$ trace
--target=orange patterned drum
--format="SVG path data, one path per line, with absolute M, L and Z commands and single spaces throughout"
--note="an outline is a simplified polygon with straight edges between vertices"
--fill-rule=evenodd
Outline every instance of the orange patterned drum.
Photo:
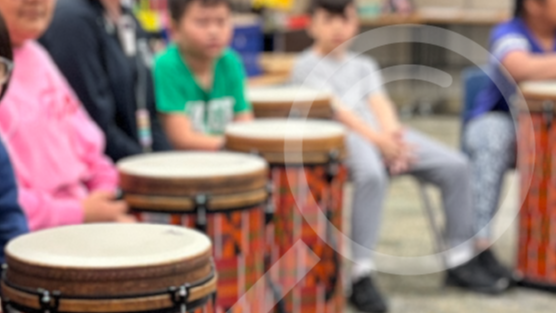
M 255 152 L 263 156 L 271 165 L 271 178 L 274 189 L 273 195 L 276 211 L 267 249 L 270 256 L 271 276 L 286 292 L 283 305 L 287 312 L 321 313 L 344 312 L 344 296 L 340 279 L 341 257 L 338 252 L 341 247 L 341 237 L 334 231 L 342 229 L 342 203 L 343 187 L 347 177 L 347 170 L 339 163 L 344 153 L 344 129 L 336 123 L 316 120 L 300 121 L 271 119 L 232 125 L 226 130 L 227 148 L 234 151 Z M 313 267 L 309 264 L 314 256 L 318 260 Z M 306 245 L 300 249 L 300 242 Z M 289 254 L 296 257 L 282 257 Z
M 217 303 L 217 312 L 261 312 L 265 299 L 265 291 L 264 284 L 255 286 L 264 273 L 264 248 L 265 214 L 264 207 L 268 198 L 268 164 L 261 158 L 239 153 L 184 153 L 177 152 L 138 156 L 122 160 L 118 165 L 121 177 L 122 188 L 125 193 L 125 199 L 136 214 L 141 222 L 176 225 L 192 228 L 196 228 L 205 232 L 213 242 L 213 255 L 219 276 Z
M 521 177 L 521 198 L 525 199 L 520 212 L 520 225 L 517 270 L 525 282 L 541 286 L 555 286 L 556 278 L 556 171 L 555 163 L 556 149 L 556 135 L 555 112 L 556 88 L 555 81 L 550 82 L 526 83 L 520 86 L 526 102 L 519 105 L 521 111 L 519 118 L 519 150 L 522 156 L 519 166 Z
M 25 235 L 10 242 L 6 248 L 7 264 L 1 279 L 2 302 L 5 313 L 44 313 L 48 312 L 79 313 L 85 312 L 98 313 L 178 313 L 182 312 L 201 313 L 214 313 L 214 296 L 216 291 L 217 279 L 211 255 L 211 244 L 209 238 L 199 232 L 180 227 L 165 225 L 132 225 L 98 224 L 62 227 Z

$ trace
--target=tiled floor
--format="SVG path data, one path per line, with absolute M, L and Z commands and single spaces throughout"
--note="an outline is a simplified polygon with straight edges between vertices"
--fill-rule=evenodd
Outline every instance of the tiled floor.
M 502 296 L 484 296 L 452 289 L 442 288 L 443 273 L 418 276 L 402 276 L 379 273 L 377 279 L 378 284 L 388 298 L 392 313 L 438 313 L 471 312 L 540 313 L 557 311 L 555 295 L 550 293 L 517 288 Z M 427 218 L 421 206 L 421 200 L 416 183 L 411 178 L 401 177 L 393 180 L 386 206 L 378 251 L 385 254 L 400 256 L 417 256 L 428 255 L 435 250 Z M 506 182 L 505 200 L 498 218 L 496 228 L 501 237 L 497 242 L 495 248 L 501 259 L 510 266 L 514 263 L 516 228 L 513 222 L 518 210 L 516 196 L 517 190 L 513 183 L 517 176 L 513 173 L 509 173 Z M 447 117 L 413 119 L 406 124 L 424 132 L 453 147 L 458 148 L 460 132 L 458 119 Z M 379 267 L 389 270 L 396 270 L 397 264 L 384 264 L 378 263 Z M 346 215 L 349 216 L 350 197 L 346 197 Z M 436 190 L 428 191 L 434 199 L 438 200 L 438 195 Z M 442 219 L 442 212 L 438 209 L 437 217 Z M 346 195 L 350 194 L 350 186 L 348 186 Z M 349 308 L 347 312 L 356 312 Z M 435 207 L 439 208 L 438 201 Z M 349 227 L 347 223 L 345 230 Z

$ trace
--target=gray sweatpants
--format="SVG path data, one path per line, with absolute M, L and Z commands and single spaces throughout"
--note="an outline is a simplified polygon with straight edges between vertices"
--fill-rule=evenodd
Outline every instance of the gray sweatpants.
M 408 130 L 405 138 L 408 143 L 415 146 L 417 159 L 408 174 L 412 175 L 437 186 L 441 189 L 446 219 L 446 242 L 451 247 L 455 247 L 473 237 L 473 218 L 471 204 L 471 188 L 469 179 L 470 171 L 468 162 L 465 156 L 438 143 L 413 130 Z M 347 137 L 347 144 L 349 155 L 347 162 L 354 184 L 352 223 L 352 253 L 355 261 L 364 260 L 370 260 L 370 250 L 374 249 L 377 242 L 379 233 L 383 206 L 390 178 L 379 151 L 371 143 L 353 132 Z

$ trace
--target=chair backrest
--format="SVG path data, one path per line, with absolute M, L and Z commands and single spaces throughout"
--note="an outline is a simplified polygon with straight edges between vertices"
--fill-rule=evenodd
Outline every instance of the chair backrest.
M 477 99 L 479 95 L 487 86 L 491 80 L 484 70 L 488 67 L 479 68 L 474 66 L 465 69 L 462 74 L 462 78 L 464 91 L 463 107 L 462 114 L 462 120 L 463 124 L 466 121 L 466 117 L 476 108 Z

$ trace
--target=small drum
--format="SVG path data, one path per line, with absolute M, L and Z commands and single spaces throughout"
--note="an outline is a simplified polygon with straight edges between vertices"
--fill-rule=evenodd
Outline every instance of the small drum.
M 150 223 L 158 223 L 194 227 L 206 233 L 213 242 L 213 254 L 219 275 L 217 305 L 217 312 L 228 312 L 232 307 L 239 312 L 259 312 L 260 305 L 264 305 L 265 288 L 251 289 L 264 273 L 264 253 L 265 207 L 268 197 L 268 166 L 264 159 L 255 156 L 233 153 L 200 153 L 177 152 L 153 154 L 128 158 L 119 162 L 118 167 L 125 199 L 140 221 Z M 250 289 L 250 293 L 243 297 Z
M 214 313 L 213 304 L 217 280 L 211 256 L 211 243 L 206 236 L 195 231 L 173 226 L 96 224 L 57 228 L 22 236 L 9 243 L 6 249 L 7 264 L 2 277 L 2 298 L 5 313 L 25 312 L 32 313 L 62 312 L 67 313 L 96 312 L 100 313 L 119 312 L 160 312 L 177 313 L 181 312 Z
M 248 100 L 252 103 L 255 116 L 258 118 L 275 118 L 304 117 L 318 119 L 332 119 L 333 113 L 331 102 L 331 96 L 329 93 L 302 87 L 282 87 L 277 87 L 255 88 L 248 90 Z
M 519 166 L 521 176 L 521 198 L 525 200 L 522 206 L 520 217 L 519 241 L 517 269 L 519 274 L 526 283 L 554 288 L 556 281 L 556 170 L 555 164 L 556 142 L 555 107 L 556 95 L 556 85 L 554 80 L 550 82 L 526 83 L 520 87 L 526 102 L 519 104 L 520 111 L 519 120 L 519 150 L 522 156 Z
M 347 171 L 340 163 L 344 154 L 344 128 L 333 122 L 309 120 L 305 121 L 281 120 L 271 119 L 231 125 L 226 129 L 227 148 L 234 151 L 258 153 L 268 160 L 272 167 L 271 173 L 274 189 L 274 201 L 276 209 L 274 221 L 274 230 L 270 230 L 267 245 L 272 267 L 271 276 L 285 291 L 289 291 L 284 299 L 284 305 L 287 312 L 344 312 L 344 299 L 342 285 L 340 281 L 341 258 L 338 252 L 341 248 L 341 237 L 337 231 L 341 231 L 342 219 L 343 186 L 347 176 Z M 293 257 L 283 257 L 292 253 L 291 248 L 299 247 L 298 242 L 303 242 L 320 261 L 304 276 L 307 267 L 312 256 L 308 256 L 308 251 L 296 250 Z

